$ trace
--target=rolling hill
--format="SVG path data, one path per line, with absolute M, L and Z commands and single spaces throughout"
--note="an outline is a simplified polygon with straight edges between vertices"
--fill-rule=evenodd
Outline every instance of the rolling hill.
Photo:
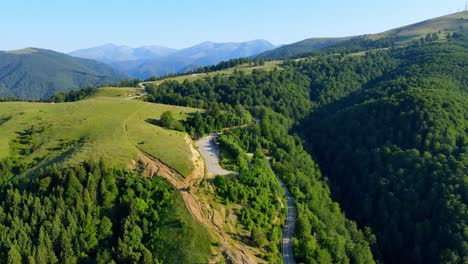
M 190 174 L 193 167 L 190 158 L 190 151 L 184 139 L 184 133 L 169 131 L 146 122 L 151 119 L 158 119 L 162 112 L 169 110 L 174 112 L 177 118 L 183 118 L 187 113 L 194 112 L 194 109 L 173 106 L 152 104 L 140 101 L 127 99 L 142 89 L 106 88 L 100 88 L 96 94 L 90 98 L 78 102 L 53 104 L 48 103 L 5 102 L 0 104 L 0 119 L 9 121 L 2 123 L 0 131 L 0 159 L 7 157 L 10 153 L 12 140 L 18 137 L 19 131 L 24 131 L 33 127 L 37 130 L 41 131 L 32 136 L 36 141 L 37 148 L 32 152 L 21 158 L 31 164 L 37 163 L 30 169 L 35 169 L 55 163 L 75 164 L 92 157 L 96 159 L 102 158 L 116 166 L 126 167 L 132 159 L 136 159 L 137 151 L 140 150 L 159 158 L 184 175 Z
M 256 58 L 281 59 L 293 57 L 310 52 L 337 45 L 347 45 L 348 42 L 357 41 L 361 41 L 362 39 L 373 40 L 377 40 L 385 38 L 389 38 L 399 43 L 409 41 L 423 37 L 430 33 L 442 34 L 462 31 L 466 31 L 468 28 L 468 11 L 461 12 L 436 18 L 390 30 L 381 33 L 350 37 L 336 38 L 312 38 L 301 41 L 280 47 L 276 49 L 259 54 Z
M 126 79 L 127 75 L 114 69 L 103 63 L 87 59 L 76 58 L 68 55 L 48 50 L 33 48 L 29 48 L 21 50 L 0 52 L 0 97 L 9 97 L 31 99 L 44 99 L 49 97 L 57 92 L 75 90 L 82 88 L 88 85 L 94 86 L 109 83 L 114 83 Z
M 377 34 L 371 35 L 371 38 L 391 37 L 396 39 L 398 41 L 405 41 L 415 39 L 426 36 L 427 34 L 432 33 L 456 32 L 468 30 L 468 11 L 464 11 L 436 18 L 431 19 L 414 24 L 394 29 Z
M 350 37 L 343 38 L 312 38 L 300 41 L 292 44 L 286 45 L 270 51 L 267 51 L 258 55 L 257 58 L 270 59 L 280 59 L 285 58 L 292 57 L 296 55 L 309 52 L 315 50 L 319 50 L 336 44 L 350 39 Z
M 93 95 L 79 102 L 62 103 L 0 102 L 0 190 L 3 194 L 17 192 L 18 205 L 34 200 L 36 204 L 29 211 L 38 220 L 32 220 L 29 216 L 16 214 L 3 195 L 0 199 L 0 210 L 16 220 L 1 222 L 0 233 L 19 234 L 27 230 L 27 235 L 15 240 L 12 249 L 19 248 L 18 259 L 23 255 L 42 263 L 81 263 L 95 260 L 99 263 L 115 263 L 114 259 L 124 263 L 154 263 L 152 259 L 167 263 L 207 263 L 210 257 L 212 237 L 208 230 L 191 215 L 180 192 L 161 177 L 151 176 L 177 172 L 184 177 L 194 172 L 193 155 L 184 133 L 168 130 L 151 124 L 151 119 L 158 119 L 164 111 L 173 111 L 175 119 L 183 119 L 196 109 L 149 103 L 132 99 L 135 94 L 142 93 L 141 89 L 129 88 L 101 88 Z M 142 157 L 154 157 L 152 164 L 158 164 L 158 170 L 148 169 Z M 6 253 L 1 246 L 0 259 L 11 259 L 11 253 Z M 135 254 L 123 254 L 130 246 Z M 2 235 L 2 241 L 10 241 L 9 235 Z M 57 231 L 55 236 L 50 236 L 52 228 Z M 49 242 L 43 244 L 45 233 Z M 131 241 L 132 234 L 138 238 Z M 50 246 L 60 243 L 60 247 Z M 65 246 L 68 254 L 63 254 Z
M 158 46 L 141 47 L 133 49 L 125 46 L 105 45 L 104 46 L 71 52 L 70 55 L 78 57 L 93 59 L 107 63 L 112 66 L 133 76 L 143 79 L 153 76 L 159 76 L 171 73 L 178 73 L 188 71 L 195 68 L 215 64 L 219 62 L 235 58 L 251 57 L 276 47 L 266 40 L 253 40 L 253 41 L 234 43 L 224 43 L 204 42 L 197 45 L 179 50 L 175 50 Z

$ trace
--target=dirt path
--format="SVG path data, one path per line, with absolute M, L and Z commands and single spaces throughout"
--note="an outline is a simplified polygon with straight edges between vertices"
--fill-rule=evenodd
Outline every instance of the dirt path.
M 195 165 L 194 173 L 185 178 L 158 159 L 140 151 L 137 156 L 143 163 L 145 167 L 145 171 L 147 175 L 152 176 L 157 175 L 165 178 L 179 190 L 190 214 L 215 235 L 220 244 L 219 250 L 220 250 L 227 263 L 260 263 L 264 262 L 256 257 L 249 247 L 239 241 L 234 239 L 225 231 L 224 222 L 219 212 L 213 209 L 208 200 L 197 195 L 197 191 L 200 181 L 204 178 L 205 172 L 204 162 L 199 153 L 194 147 L 191 139 L 186 135 L 185 139 L 191 150 L 192 154 L 192 160 Z M 215 263 L 220 260 L 221 256 L 217 256 L 212 259 L 211 263 Z

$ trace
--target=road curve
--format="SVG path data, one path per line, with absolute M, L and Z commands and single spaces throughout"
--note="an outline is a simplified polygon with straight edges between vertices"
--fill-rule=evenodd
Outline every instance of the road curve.
M 207 173 L 208 176 L 211 177 L 218 175 L 238 174 L 236 172 L 225 170 L 220 166 L 219 161 L 219 150 L 214 142 L 214 138 L 215 140 L 218 134 L 214 133 L 209 135 L 202 138 L 195 142 L 195 144 L 199 150 L 205 161 Z
M 285 190 L 285 196 L 287 203 L 287 207 L 288 211 L 283 232 L 282 245 L 283 264 L 295 264 L 293 252 L 292 239 L 294 235 L 297 214 L 297 210 L 295 204 L 294 199 L 284 182 L 279 180 L 282 188 Z M 205 161 L 208 176 L 225 175 L 232 174 L 237 172 L 228 171 L 221 168 L 219 161 L 219 150 L 213 140 L 219 135 L 215 133 L 204 137 L 195 142 L 195 144 L 198 148 Z M 270 160 L 269 163 L 271 167 Z
M 293 236 L 294 236 L 297 212 L 293 196 L 292 196 L 284 182 L 280 180 L 280 184 L 285 191 L 285 196 L 287 201 L 287 205 L 288 211 L 286 220 L 283 232 L 282 244 L 282 248 L 283 260 L 284 264 L 294 264 L 296 263 L 294 259 L 292 241 Z

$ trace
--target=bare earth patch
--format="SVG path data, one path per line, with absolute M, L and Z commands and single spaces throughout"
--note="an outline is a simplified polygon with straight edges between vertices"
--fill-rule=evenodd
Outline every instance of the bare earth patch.
M 207 228 L 216 238 L 220 245 L 218 249 L 222 255 L 218 254 L 214 254 L 210 262 L 215 263 L 219 262 L 223 255 L 227 263 L 265 263 L 265 261 L 255 257 L 256 249 L 248 246 L 240 241 L 235 239 L 224 230 L 229 229 L 222 217 L 226 212 L 220 213 L 211 206 L 210 201 L 214 195 L 212 197 L 199 195 L 199 184 L 205 177 L 205 164 L 199 153 L 195 148 L 191 139 L 186 134 L 185 140 L 190 147 L 192 154 L 192 160 L 195 166 L 193 173 L 185 178 L 158 159 L 140 151 L 138 153 L 138 159 L 143 162 L 145 174 L 149 176 L 160 176 L 165 178 L 178 189 L 181 194 L 187 208 L 191 215 Z

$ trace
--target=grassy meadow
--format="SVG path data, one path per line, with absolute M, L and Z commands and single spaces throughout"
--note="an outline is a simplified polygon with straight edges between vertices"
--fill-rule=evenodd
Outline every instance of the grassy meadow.
M 193 165 L 190 159 L 191 155 L 189 147 L 184 140 L 184 133 L 168 130 L 151 124 L 150 120 L 158 120 L 164 111 L 172 111 L 175 117 L 179 119 L 184 118 L 197 109 L 157 104 L 153 104 L 127 98 L 142 92 L 142 89 L 130 88 L 100 88 L 96 94 L 91 97 L 81 101 L 69 103 L 44 103 L 12 102 L 0 103 L 0 138 L 0 159 L 12 155 L 16 155 L 30 163 L 36 164 L 32 169 L 38 169 L 55 162 L 75 163 L 90 159 L 97 159 L 102 158 L 113 165 L 122 166 L 127 166 L 136 159 L 136 153 L 138 148 L 158 158 L 184 175 L 190 174 L 193 169 Z M 29 131 L 27 136 L 24 131 Z

